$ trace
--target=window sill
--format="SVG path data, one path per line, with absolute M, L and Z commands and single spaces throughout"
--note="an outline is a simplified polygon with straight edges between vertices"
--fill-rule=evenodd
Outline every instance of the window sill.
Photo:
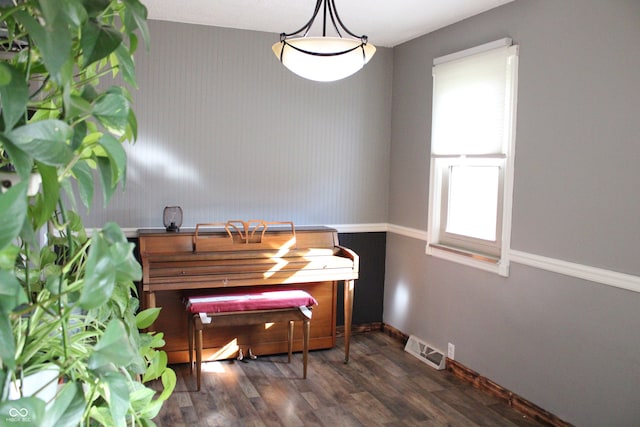
M 442 259 L 494 273 L 507 278 L 509 274 L 509 264 L 507 259 L 503 258 L 497 258 L 482 254 L 450 247 L 438 244 L 426 244 L 426 254 Z

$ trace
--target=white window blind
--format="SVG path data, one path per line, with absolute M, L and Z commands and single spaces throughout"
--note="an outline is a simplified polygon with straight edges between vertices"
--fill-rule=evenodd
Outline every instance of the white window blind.
M 434 88 L 433 101 L 432 155 L 476 155 L 506 153 L 510 128 L 510 117 L 506 103 L 510 102 L 508 89 L 511 85 L 510 59 L 514 54 L 516 47 L 510 46 L 489 51 L 436 65 L 433 69 Z

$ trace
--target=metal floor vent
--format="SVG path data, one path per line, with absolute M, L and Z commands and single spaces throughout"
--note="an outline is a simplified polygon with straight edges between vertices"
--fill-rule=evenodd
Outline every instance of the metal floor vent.
M 406 344 L 404 350 L 430 366 L 438 370 L 442 370 L 445 368 L 446 360 L 442 352 L 429 345 L 420 339 L 413 335 L 411 335 Z

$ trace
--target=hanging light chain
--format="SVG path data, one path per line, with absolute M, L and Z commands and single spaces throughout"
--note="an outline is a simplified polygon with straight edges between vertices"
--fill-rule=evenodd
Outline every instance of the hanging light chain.
M 287 38 L 303 33 L 303 37 L 307 36 L 324 2 L 323 19 L 323 27 L 322 34 L 324 38 L 326 35 L 327 12 L 334 29 L 339 37 L 343 38 L 340 28 L 353 37 L 361 40 L 363 44 L 367 44 L 368 37 L 366 35 L 358 36 L 348 29 L 342 21 L 336 8 L 334 0 L 317 0 L 313 14 L 309 21 L 301 28 L 291 33 L 281 33 L 281 41 Z

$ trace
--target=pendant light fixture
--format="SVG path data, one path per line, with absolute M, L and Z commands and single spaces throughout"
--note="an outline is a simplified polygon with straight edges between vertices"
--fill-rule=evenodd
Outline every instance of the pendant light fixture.
M 292 33 L 281 33 L 279 42 L 275 43 L 272 47 L 273 52 L 283 65 L 296 74 L 307 79 L 326 82 L 338 80 L 348 77 L 361 69 L 369 61 L 376 51 L 375 46 L 369 43 L 366 35 L 358 36 L 345 27 L 340 18 L 336 9 L 334 0 L 317 0 L 314 12 L 310 20 L 300 29 Z M 323 24 L 321 37 L 307 37 L 310 30 L 321 8 L 323 9 Z M 336 37 L 327 37 L 327 19 L 328 17 L 337 35 Z M 350 36 L 349 38 L 343 38 L 342 31 Z

